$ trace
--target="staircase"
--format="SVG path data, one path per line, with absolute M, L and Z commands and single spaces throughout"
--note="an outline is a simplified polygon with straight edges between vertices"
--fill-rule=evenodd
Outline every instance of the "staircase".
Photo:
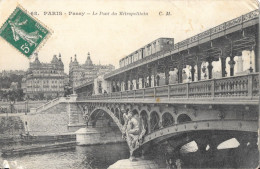
M 50 101 L 36 108 L 31 108 L 30 111 L 32 113 L 40 113 L 53 107 L 57 105 L 62 102 L 66 102 L 70 101 L 71 98 L 69 97 L 59 97 L 61 98 L 57 98 Z

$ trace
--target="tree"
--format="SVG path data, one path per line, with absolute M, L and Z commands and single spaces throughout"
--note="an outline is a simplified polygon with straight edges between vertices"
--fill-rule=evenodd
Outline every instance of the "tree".
M 12 91 L 8 91 L 9 100 L 11 101 L 15 101 L 17 97 L 17 95 L 15 91 L 13 89 Z
M 25 95 L 22 89 L 17 89 L 18 102 L 19 101 L 25 100 L 24 99 L 24 95 Z
M 65 86 L 64 89 L 64 95 L 65 97 L 71 94 L 72 94 L 72 87 L 68 86 Z
M 5 89 L 9 88 L 12 82 L 18 82 L 18 88 L 21 88 L 21 84 L 23 76 L 21 75 L 12 74 L 8 77 L 0 77 L 0 89 L 3 88 L 7 88 Z
M 33 96 L 34 100 L 39 100 L 39 96 L 40 95 L 36 94 Z
M 41 92 L 37 94 L 39 95 L 38 96 L 39 100 L 44 100 L 45 96 L 44 98 L 44 94 L 45 93 Z
M 50 95 L 48 95 L 47 98 L 47 100 L 52 100 L 52 96 Z

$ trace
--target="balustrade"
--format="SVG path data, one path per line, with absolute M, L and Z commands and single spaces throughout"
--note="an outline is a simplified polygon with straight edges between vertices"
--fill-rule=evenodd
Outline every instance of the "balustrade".
M 155 97 L 168 97 L 168 87 L 166 86 L 157 86 L 156 88 L 155 86 L 155 90 L 156 94 Z
M 129 91 L 128 92 L 128 98 L 135 98 L 135 93 L 134 95 L 135 90 L 131 90 Z
M 251 77 L 254 75 L 249 75 L 247 76 L 239 76 L 227 78 L 220 79 L 215 82 L 215 97 L 236 97 L 247 96 L 251 95 L 248 93 L 248 83 L 252 83 L 252 81 Z M 251 80 L 249 80 L 250 78 Z
M 209 80 L 207 81 L 203 81 L 190 83 L 189 88 L 189 97 L 194 98 L 207 97 L 211 96 L 212 82 L 210 82 L 215 80 Z
M 36 112 L 42 111 L 44 108 L 49 107 L 50 107 L 54 104 L 58 102 L 59 102 L 59 98 L 55 98 L 57 99 L 54 99 L 37 108 L 36 107 Z
M 135 93 L 135 98 L 142 98 L 143 96 L 143 89 L 138 89 L 140 90 L 136 90 Z
M 123 99 L 127 99 L 128 97 L 128 91 L 124 91 L 126 92 L 121 92 L 121 98 Z
M 252 83 L 252 96 L 259 96 L 259 86 L 260 88 L 259 83 L 259 76 L 258 75 L 254 75 L 252 81 L 253 85 Z
M 84 98 L 88 100 L 100 99 L 98 100 L 117 99 L 123 99 L 121 100 L 130 99 L 148 99 L 165 98 L 172 99 L 185 98 L 189 99 L 204 98 L 212 98 L 210 99 L 219 98 L 247 98 L 251 99 L 259 96 L 259 73 L 250 74 L 246 75 L 238 76 L 227 77 L 219 79 L 213 79 L 195 82 L 188 83 L 174 84 L 162 86 L 158 86 L 153 88 L 147 88 L 135 90 L 131 90 L 122 92 L 116 92 L 107 94 L 88 96 Z M 81 96 L 80 100 L 84 100 Z
M 170 97 L 175 98 L 185 98 L 187 94 L 187 84 L 183 84 L 185 83 L 181 84 L 170 85 Z
M 152 88 L 146 88 L 144 93 L 145 93 L 144 97 L 147 98 L 153 98 L 154 96 L 154 89 Z

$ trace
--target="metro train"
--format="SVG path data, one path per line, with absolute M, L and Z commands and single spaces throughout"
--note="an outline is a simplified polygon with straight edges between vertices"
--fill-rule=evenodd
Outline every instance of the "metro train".
M 153 54 L 159 52 L 163 50 L 166 50 L 172 48 L 174 44 L 174 39 L 172 38 L 159 38 L 153 41 L 154 42 L 149 43 L 143 47 L 133 52 L 129 55 L 123 58 L 119 61 L 119 67 L 121 68 L 135 62 Z

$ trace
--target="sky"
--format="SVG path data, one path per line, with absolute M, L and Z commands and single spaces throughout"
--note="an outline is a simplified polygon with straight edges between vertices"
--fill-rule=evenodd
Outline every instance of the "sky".
M 65 66 L 65 72 L 68 74 L 70 58 L 76 54 L 80 64 L 84 63 L 87 57 L 87 53 L 90 52 L 92 60 L 94 64 L 113 64 L 118 68 L 120 59 L 158 38 L 163 37 L 167 37 L 174 38 L 175 43 L 183 40 L 215 26 L 256 9 L 257 5 L 256 0 L 179 0 L 125 0 L 121 1 L 117 0 L 93 1 L 73 0 L 58 0 L 54 1 L 48 0 L 0 0 L 0 26 L 4 23 L 18 4 L 29 12 L 37 12 L 38 16 L 34 16 L 52 31 L 52 35 L 46 41 L 38 51 L 39 60 L 43 62 L 50 62 L 53 56 L 61 53 L 62 59 Z M 34 57 L 28 59 L 2 38 L 0 36 L 0 71 L 20 69 L 24 70 L 28 69 L 30 61 L 34 60 Z M 131 16 L 111 15 L 113 12 L 143 12 L 149 14 L 145 16 Z M 74 15 L 69 15 L 69 12 L 85 12 L 84 16 Z M 44 12 L 49 14 L 51 12 L 62 12 L 62 15 L 44 15 Z M 165 16 L 166 12 L 170 12 L 171 15 Z M 159 12 L 165 14 L 160 17 Z M 102 15 L 109 12 L 110 15 Z M 92 14 L 97 12 L 97 16 Z M 90 12 L 90 15 L 85 14 Z

